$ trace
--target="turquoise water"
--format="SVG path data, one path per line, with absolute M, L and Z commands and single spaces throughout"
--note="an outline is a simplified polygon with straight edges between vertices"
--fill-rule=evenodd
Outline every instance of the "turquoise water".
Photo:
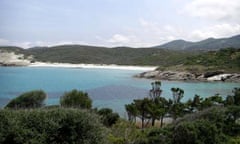
M 151 87 L 151 80 L 132 78 L 133 75 L 142 72 L 140 71 L 124 70 L 102 69 L 87 69 L 65 68 L 21 67 L 0 67 L 0 107 L 4 107 L 11 99 L 26 91 L 37 89 L 42 89 L 48 94 L 48 98 L 46 102 L 47 105 L 58 104 L 59 102 L 59 97 L 65 92 L 74 89 L 82 90 L 88 92 L 93 101 L 93 107 L 109 107 L 123 116 L 125 116 L 124 105 L 132 102 L 133 99 L 140 98 L 148 95 L 148 91 Z M 171 93 L 170 89 L 173 87 L 179 87 L 185 90 L 184 100 L 191 98 L 196 94 L 205 97 L 211 96 L 218 93 L 223 96 L 229 95 L 234 87 L 240 87 L 239 83 L 203 82 L 186 82 L 166 81 L 162 81 L 163 96 L 169 98 L 171 97 Z

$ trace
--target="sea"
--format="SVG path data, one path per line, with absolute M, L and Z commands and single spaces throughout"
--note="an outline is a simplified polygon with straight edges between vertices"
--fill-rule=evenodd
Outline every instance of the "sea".
M 27 91 L 36 90 L 44 90 L 48 96 L 45 102 L 46 105 L 55 105 L 59 104 L 60 97 L 66 92 L 68 92 L 74 89 L 80 90 L 88 93 L 93 102 L 93 107 L 98 108 L 111 108 L 115 112 L 119 113 L 122 117 L 126 118 L 125 104 L 130 104 L 135 99 L 140 99 L 144 97 L 148 97 L 151 84 L 154 80 L 134 78 L 134 75 L 144 71 L 138 70 L 127 70 L 87 68 L 73 68 L 39 67 L 0 67 L 0 108 L 3 108 L 12 99 Z M 233 88 L 240 86 L 240 83 L 220 82 L 193 82 L 171 81 L 161 81 L 162 83 L 161 89 L 163 90 L 162 96 L 168 99 L 172 98 L 171 87 L 177 87 L 184 90 L 184 96 L 182 102 L 192 98 L 197 94 L 204 98 L 218 94 L 224 97 L 228 95 L 232 95 Z

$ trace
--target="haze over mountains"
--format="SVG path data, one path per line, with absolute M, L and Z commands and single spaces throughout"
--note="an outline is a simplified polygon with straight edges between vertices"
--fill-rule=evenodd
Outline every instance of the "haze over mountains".
M 147 48 L 154 48 L 171 50 L 175 50 L 194 51 L 213 51 L 225 48 L 240 48 L 240 34 L 227 38 L 220 38 L 218 39 L 214 38 L 210 38 L 196 42 L 188 41 L 180 39 L 179 40 L 175 40 L 165 43 L 161 45 L 150 47 L 144 47 Z M 69 45 L 58 45 L 49 47 L 47 46 L 38 46 L 30 48 L 31 49 L 39 49 L 54 48 L 61 47 L 82 48 L 95 48 L 101 51 L 102 48 L 110 48 L 108 47 L 101 46 L 81 45 L 75 44 L 71 44 Z M 112 47 L 115 48 L 125 48 L 127 49 L 132 47 L 123 46 L 119 46 L 121 47 Z M 18 48 L 20 47 L 14 46 L 10 46 L 13 48 Z M 0 46 L 1 47 L 8 47 L 6 46 Z M 138 47 L 141 48 L 143 47 Z
M 208 51 L 211 50 L 217 50 L 230 47 L 235 48 L 240 48 L 240 35 L 236 35 L 228 38 L 219 38 L 221 39 L 209 38 L 201 41 L 195 42 L 188 41 L 182 40 L 176 40 L 166 43 L 165 44 L 153 47 L 154 48 L 160 48 L 174 50 L 204 50 Z

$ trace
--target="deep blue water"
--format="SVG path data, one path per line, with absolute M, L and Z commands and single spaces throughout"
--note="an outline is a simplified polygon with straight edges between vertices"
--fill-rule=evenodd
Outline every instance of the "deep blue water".
M 10 100 L 24 92 L 36 89 L 42 89 L 48 94 L 48 98 L 46 104 L 50 105 L 59 103 L 59 97 L 65 92 L 75 89 L 82 90 L 88 92 L 93 101 L 93 107 L 109 107 L 123 116 L 125 115 L 124 105 L 132 102 L 133 99 L 141 98 L 148 95 L 148 91 L 151 87 L 151 80 L 132 78 L 133 75 L 141 72 L 142 71 L 123 70 L 101 69 L 86 69 L 68 68 L 64 68 L 22 67 L 0 67 L 0 107 L 4 107 Z M 197 94 L 203 97 L 211 96 L 218 93 L 223 96 L 229 95 L 234 87 L 240 87 L 239 83 L 206 82 L 186 82 L 166 81 L 162 81 L 163 96 L 171 99 L 171 93 L 170 89 L 173 87 L 178 87 L 184 89 L 185 93 L 183 100 L 187 100 Z

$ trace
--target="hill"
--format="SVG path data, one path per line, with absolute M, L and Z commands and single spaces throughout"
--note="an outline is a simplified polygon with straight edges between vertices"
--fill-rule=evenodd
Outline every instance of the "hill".
M 24 49 L 13 47 L 0 47 L 0 51 L 2 49 L 9 51 L 12 51 L 16 53 L 22 53 L 27 57 L 32 55 L 35 61 L 49 62 L 70 63 L 77 64 L 75 63 L 98 64 L 108 64 L 129 65 L 155 65 L 153 66 L 159 65 L 163 66 L 176 65 L 181 64 L 189 55 L 193 55 L 192 53 L 181 51 L 176 51 L 160 49 L 150 48 L 137 48 L 139 49 L 134 48 L 120 47 L 114 48 L 96 47 L 92 46 L 74 45 L 61 45 L 63 46 L 47 47 L 34 48 L 28 49 Z
M 68 63 L 77 64 L 81 63 L 90 64 L 107 64 L 130 65 L 140 65 L 159 66 L 160 69 L 169 69 L 183 71 L 191 71 L 195 69 L 198 71 L 221 70 L 236 72 L 240 72 L 240 49 L 229 48 L 216 51 L 201 51 L 203 52 L 195 51 L 179 51 L 166 49 L 150 48 L 130 48 L 124 47 L 110 48 L 89 46 L 79 45 L 61 45 L 63 46 L 33 48 L 29 49 L 24 49 L 16 47 L 0 47 L 0 51 L 4 51 L 10 53 L 12 56 L 13 52 L 19 56 L 15 57 L 20 60 L 24 60 L 26 59 L 30 62 L 38 61 L 45 62 Z M 210 39 L 206 41 L 211 41 Z M 0 53 L 3 55 L 8 55 Z M 0 63 L 2 58 L 1 56 Z
M 198 65 L 203 66 L 209 69 L 215 69 L 219 70 L 220 69 L 230 71 L 239 72 L 240 70 L 240 49 L 229 48 L 227 49 L 222 49 L 218 51 L 211 51 L 203 53 L 193 56 L 188 57 L 183 65 L 188 66 Z
M 156 46 L 152 48 L 160 48 L 174 50 L 191 50 L 189 51 L 198 50 L 198 51 L 201 50 L 208 51 L 213 50 L 217 50 L 230 47 L 235 48 L 240 48 L 240 35 L 238 35 L 228 38 L 222 38 L 218 39 L 210 38 L 197 42 L 193 42 L 182 40 L 175 40 L 162 45 Z

